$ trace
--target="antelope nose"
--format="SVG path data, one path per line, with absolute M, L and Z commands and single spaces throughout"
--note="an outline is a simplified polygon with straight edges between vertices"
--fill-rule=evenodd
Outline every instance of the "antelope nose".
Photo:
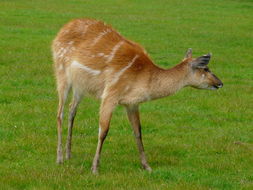
M 222 88 L 223 87 L 223 83 L 221 81 L 217 86 L 218 88 Z

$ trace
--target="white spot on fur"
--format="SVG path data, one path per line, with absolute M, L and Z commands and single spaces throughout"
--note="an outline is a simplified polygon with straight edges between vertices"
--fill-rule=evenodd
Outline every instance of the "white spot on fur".
M 93 46 L 104 36 L 108 33 L 112 31 L 109 29 L 106 30 L 102 32 L 96 37 L 91 45 L 92 46 Z
M 116 83 L 120 78 L 121 75 L 129 68 L 130 68 L 139 56 L 140 55 L 135 55 L 135 57 L 128 63 L 129 64 L 117 73 L 115 74 L 112 81 L 111 82 L 112 85 Z
M 68 42 L 69 45 L 71 45 L 75 42 L 73 41 Z
M 65 47 L 64 47 L 62 43 L 60 48 L 56 48 L 56 49 L 53 53 L 54 59 L 61 59 L 66 62 L 69 62 L 70 61 L 70 57 L 68 56 L 71 52 L 75 50 L 75 47 L 71 46 L 71 45 L 75 42 L 71 41 L 67 43 L 66 42 Z
M 66 56 L 62 59 L 66 62 L 69 62 L 70 60 L 70 58 Z
M 59 66 L 59 70 L 63 70 L 63 65 L 61 63 Z
M 126 93 L 128 91 L 130 87 L 128 86 L 126 86 L 124 90 L 125 90 Z
M 61 47 L 57 52 L 57 57 L 62 57 L 65 53 L 65 48 Z
M 65 30 L 64 29 L 63 34 L 67 34 L 69 31 L 70 30 Z
M 102 57 L 106 55 L 103 53 L 98 53 L 97 55 L 98 57 Z
M 99 53 L 98 52 L 97 57 L 103 57 L 107 59 L 107 58 L 110 56 L 103 53 Z
M 99 22 L 97 21 L 93 22 L 95 21 L 91 21 L 87 20 L 84 24 L 83 31 L 83 36 L 88 30 L 88 29 L 90 26 L 95 24 Z
M 70 51 L 71 51 L 71 48 L 67 47 L 62 47 L 58 50 L 57 55 L 57 57 L 61 58 L 65 57 L 66 54 Z
M 98 75 L 102 72 L 101 71 L 93 69 L 90 68 L 84 65 L 83 65 L 76 61 L 73 61 L 71 65 L 72 67 L 79 68 L 84 70 L 90 74 L 94 75 Z
M 60 42 L 56 42 L 55 45 L 57 47 L 58 47 L 62 44 Z
M 112 60 L 116 53 L 119 48 L 123 45 L 124 41 L 121 41 L 117 43 L 113 48 L 107 59 L 106 63 L 108 63 Z

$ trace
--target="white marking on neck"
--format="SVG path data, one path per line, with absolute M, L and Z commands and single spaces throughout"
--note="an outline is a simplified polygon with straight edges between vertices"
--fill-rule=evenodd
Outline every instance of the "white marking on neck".
M 96 37 L 91 45 L 92 46 L 93 46 L 104 36 L 108 33 L 112 31 L 109 29 L 106 30 L 102 32 Z
M 113 48 L 110 54 L 107 59 L 106 63 L 109 63 L 111 60 L 112 62 L 112 60 L 116 53 L 119 48 L 123 45 L 124 41 L 121 41 L 117 43 Z
M 79 68 L 84 70 L 93 75 L 98 75 L 102 72 L 101 71 L 93 69 L 90 68 L 84 65 L 83 65 L 76 61 L 73 61 L 71 65 L 73 67 Z
M 111 82 L 112 85 L 116 83 L 120 78 L 120 77 L 127 69 L 131 67 L 139 56 L 140 55 L 135 55 L 135 57 L 128 63 L 129 64 L 117 73 L 115 74 L 112 81 Z

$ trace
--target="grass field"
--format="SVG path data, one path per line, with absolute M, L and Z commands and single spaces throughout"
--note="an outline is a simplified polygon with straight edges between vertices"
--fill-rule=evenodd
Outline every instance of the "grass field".
M 253 189 L 253 26 L 253 1 L 249 0 L 167 0 L 148 1 L 144 0 L 133 1 L 121 0 L 90 1 L 74 0 L 0 0 L 0 189 L 105 189 L 180 189 L 184 190 L 209 189 Z M 73 158 L 62 165 L 56 165 L 56 113 L 58 101 L 53 74 L 50 45 L 52 40 L 62 25 L 71 19 L 78 17 L 90 17 L 100 19 L 114 26 L 122 35 L 141 44 L 145 47 L 156 64 L 166 68 L 173 66 L 182 59 L 187 48 L 192 47 L 195 57 L 210 52 L 214 54 L 209 68 L 224 82 L 224 88 L 218 91 L 208 91 L 186 88 L 173 96 L 141 105 L 141 116 L 143 127 L 143 140 L 149 162 L 154 171 L 150 174 L 141 169 L 137 150 L 132 132 L 126 117 L 125 110 L 121 107 L 116 109 L 113 116 L 110 132 L 103 149 L 99 176 L 91 175 L 90 169 L 97 142 L 99 101 L 85 98 L 79 108 L 75 124 L 73 142 Z M 64 133 L 65 141 L 67 129 L 65 121 Z

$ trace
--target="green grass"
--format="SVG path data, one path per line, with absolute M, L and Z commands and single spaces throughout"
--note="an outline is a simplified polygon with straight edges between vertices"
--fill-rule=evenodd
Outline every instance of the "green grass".
M 196 0 L 163 0 L 149 1 L 145 0 L 131 1 L 121 0 L 117 1 L 47 0 L 0 0 L 0 156 L 0 189 L 121 189 L 228 189 L 253 189 L 253 62 L 253 0 L 210 0 L 206 1 Z M 99 101 L 86 98 L 79 107 L 74 130 L 73 151 L 73 158 L 60 166 L 56 164 L 56 112 L 58 103 L 53 74 L 50 46 L 52 40 L 62 25 L 71 19 L 78 17 L 90 17 L 103 20 L 112 25 L 123 35 L 141 44 L 145 47 L 156 64 L 167 67 L 177 64 L 183 57 L 184 53 L 189 47 L 193 48 L 194 55 L 198 56 L 212 51 L 213 55 L 210 67 L 224 83 L 224 88 L 218 91 L 201 91 L 188 88 L 171 97 L 141 105 L 141 116 L 143 127 L 143 136 L 147 157 L 153 170 L 151 174 L 141 170 L 137 150 L 131 129 L 126 118 L 125 110 L 121 107 L 117 108 L 113 117 L 110 132 L 103 149 L 99 176 L 93 176 L 90 171 L 91 163 L 95 152 L 97 141 Z M 64 141 L 66 138 L 66 121 L 64 131 Z

